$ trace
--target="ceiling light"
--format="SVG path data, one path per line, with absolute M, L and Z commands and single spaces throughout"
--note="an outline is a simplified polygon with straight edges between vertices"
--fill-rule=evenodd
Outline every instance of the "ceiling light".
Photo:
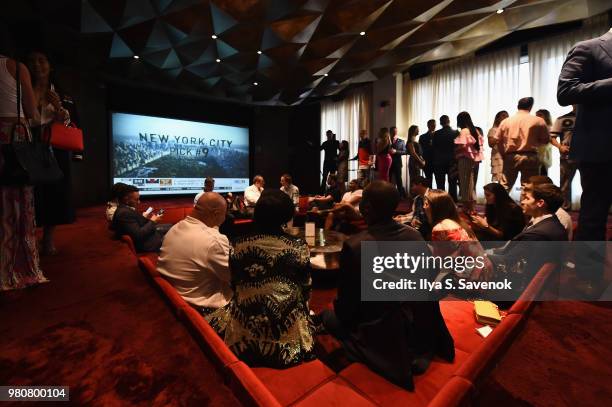
M 254 86 L 258 86 L 258 82 L 254 82 L 253 84 Z
M 219 63 L 222 61 L 220 59 L 216 59 L 216 62 Z
M 364 36 L 366 33 L 363 31 L 362 30 L 359 34 L 362 36 Z
M 258 49 L 257 54 L 261 55 L 263 53 L 261 52 L 263 51 L 259 50 Z
M 135 59 L 139 59 L 139 56 L 138 55 L 134 55 L 133 58 Z
M 498 9 L 496 13 L 498 14 L 502 14 L 504 11 L 504 9 Z
M 212 35 L 211 36 L 212 39 L 217 39 L 218 37 L 214 34 Z
M 329 75 L 326 73 L 323 75 L 327 77 Z

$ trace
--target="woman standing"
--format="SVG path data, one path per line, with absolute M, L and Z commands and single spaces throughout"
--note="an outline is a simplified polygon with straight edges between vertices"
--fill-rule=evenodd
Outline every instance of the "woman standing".
M 409 157 L 408 168 L 409 172 L 410 184 L 416 177 L 421 175 L 421 169 L 425 167 L 425 161 L 422 154 L 422 150 L 420 144 L 416 142 L 416 138 L 419 133 L 419 129 L 417 125 L 413 125 L 409 127 L 408 134 L 408 141 L 406 146 Z
M 339 149 L 337 169 L 337 175 L 338 183 L 341 193 L 344 193 L 346 189 L 346 183 L 348 179 L 348 169 L 349 149 L 349 145 L 348 141 L 344 140 L 340 142 Z
M 389 152 L 391 145 L 390 134 L 388 129 L 382 128 L 379 132 L 375 142 L 376 162 L 376 166 L 378 173 L 378 178 L 385 181 L 389 182 L 389 172 L 392 162 L 392 158 Z
M 549 143 L 542 145 L 537 148 L 537 153 L 540 164 L 540 170 L 539 175 L 548 176 L 548 170 L 552 165 L 552 146 L 550 142 Z M 549 111 L 545 109 L 540 109 L 534 114 L 544 120 L 548 128 L 549 133 L 552 127 L 552 122 L 551 115 Z
M 34 212 L 34 196 L 32 187 L 24 185 L 0 185 L 0 291 L 23 288 L 30 285 L 47 281 L 40 268 L 38 252 L 36 246 Z M 0 144 L 9 144 L 14 135 L 14 142 L 23 142 L 31 138 L 30 128 L 27 119 L 37 122 L 40 118 L 36 109 L 34 96 L 29 72 L 25 66 L 3 55 L 0 55 Z M 5 163 L 0 153 L 0 175 L 3 171 Z M 21 113 L 17 114 L 18 104 Z
M 460 130 L 459 135 L 455 138 L 456 154 L 458 165 L 460 196 L 460 202 L 462 202 L 464 212 L 468 213 L 472 211 L 476 200 L 474 172 L 475 163 L 482 161 L 483 157 L 482 149 L 483 145 L 483 140 L 482 136 L 474 126 L 469 113 L 464 111 L 457 116 L 457 125 Z
M 495 136 L 497 132 L 500 123 L 504 120 L 509 117 L 508 111 L 499 111 L 495 116 L 493 126 L 488 132 L 487 138 L 489 146 L 491 149 L 491 168 L 492 182 L 501 182 L 503 174 L 503 158 L 500 153 L 497 145 Z
M 75 219 L 75 211 L 72 203 L 71 188 L 71 165 L 72 155 L 70 151 L 53 148 L 54 154 L 64 177 L 58 183 L 36 187 L 35 191 L 36 199 L 36 217 L 37 225 L 43 227 L 43 238 L 41 248 L 42 253 L 49 255 L 56 253 L 54 242 L 54 233 L 57 225 L 73 223 Z M 46 55 L 38 51 L 28 53 L 27 64 L 32 76 L 32 83 L 42 126 L 41 131 L 43 135 L 48 133 L 53 122 L 68 124 L 75 119 L 74 105 L 70 97 L 59 94 L 50 78 L 52 68 Z

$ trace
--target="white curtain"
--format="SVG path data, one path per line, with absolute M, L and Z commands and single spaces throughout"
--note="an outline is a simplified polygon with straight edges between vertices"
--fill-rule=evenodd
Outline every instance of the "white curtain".
M 481 127 L 485 138 L 497 112 L 501 110 L 508 110 L 511 115 L 520 96 L 521 86 L 520 48 L 516 47 L 479 57 L 469 57 L 441 64 L 435 67 L 431 75 L 421 79 L 411 80 L 405 77 L 404 98 L 406 106 L 404 122 L 408 125 L 417 124 L 422 135 L 426 130 L 426 124 L 429 119 L 435 119 L 439 128 L 439 116 L 446 114 L 451 118 L 451 126 L 456 128 L 455 117 L 462 111 L 468 111 L 477 127 Z M 485 160 L 481 163 L 477 183 L 477 197 L 483 199 L 482 186 L 491 181 L 490 160 L 490 149 L 485 146 Z
M 338 141 L 348 140 L 349 146 L 349 158 L 353 158 L 357 153 L 360 129 L 366 130 L 370 135 L 370 124 L 371 94 L 372 92 L 370 87 L 365 87 L 356 90 L 347 95 L 343 100 L 339 101 L 325 100 L 321 102 L 321 142 L 326 140 L 325 131 L 330 130 L 336 134 Z M 351 180 L 357 177 L 357 161 L 349 161 L 349 170 L 348 179 Z M 322 172 L 323 160 L 323 152 L 321 152 L 321 165 L 320 169 Z
M 531 84 L 531 93 L 535 100 L 534 111 L 545 108 L 551 112 L 552 120 L 570 111 L 572 107 L 563 107 L 558 104 L 556 99 L 558 78 L 564 62 L 569 51 L 577 42 L 603 35 L 610 28 L 606 14 L 586 21 L 582 28 L 557 36 L 528 44 L 529 63 Z M 548 174 L 558 186 L 560 179 L 559 158 L 559 151 L 553 147 L 553 164 Z M 578 209 L 581 192 L 579 173 L 573 180 L 572 189 L 572 204 L 574 209 Z

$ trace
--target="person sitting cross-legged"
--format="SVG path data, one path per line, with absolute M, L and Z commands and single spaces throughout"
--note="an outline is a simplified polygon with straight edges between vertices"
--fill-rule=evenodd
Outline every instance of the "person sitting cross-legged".
M 361 201 L 363 189 L 362 191 L 357 180 L 351 180 L 349 183 L 349 189 L 343 196 L 341 201 L 335 204 L 328 214 L 325 223 L 325 229 L 329 230 L 343 222 L 347 222 L 360 219 L 362 218 L 358 208 Z
M 388 182 L 378 180 L 369 184 L 364 190 L 360 210 L 368 226 L 367 230 L 353 236 L 344 242 L 340 257 L 340 273 L 338 279 L 338 291 L 332 310 L 325 310 L 318 317 L 326 331 L 340 340 L 349 357 L 354 360 L 360 361 L 392 382 L 403 387 L 412 388 L 412 375 L 422 373 L 426 370 L 432 358 L 438 356 L 447 361 L 454 360 L 454 343 L 442 317 L 438 301 L 406 302 L 361 302 L 361 258 L 363 241 L 411 241 L 420 246 L 423 253 L 430 252 L 420 233 L 411 227 L 393 221 L 393 214 L 400 200 L 399 193 L 394 185 Z

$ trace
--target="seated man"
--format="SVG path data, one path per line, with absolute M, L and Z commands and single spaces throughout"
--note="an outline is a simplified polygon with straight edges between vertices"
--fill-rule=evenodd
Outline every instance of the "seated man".
M 432 228 L 424 211 L 424 200 L 429 188 L 427 179 L 421 176 L 417 176 L 412 180 L 411 187 L 411 195 L 415 197 L 413 203 L 411 212 L 406 215 L 399 215 L 395 217 L 395 220 L 401 223 L 407 224 L 418 230 L 420 232 L 424 239 L 429 240 L 431 236 L 431 232 Z
M 143 214 L 138 213 L 136 209 L 140 201 L 140 196 L 138 188 L 132 185 L 128 185 L 120 191 L 118 198 L 119 204 L 114 214 L 112 224 L 113 228 L 118 236 L 127 235 L 133 240 L 137 252 L 154 252 L 159 250 L 161 246 L 163 238 L 163 233 L 158 230 L 157 221 L 163 216 L 159 214 L 148 213 L 146 218 Z
M 341 193 L 337 181 L 337 176 L 334 174 L 330 174 L 327 179 L 327 187 L 323 195 L 317 195 L 313 197 L 309 198 L 309 204 L 315 212 L 319 210 L 328 210 L 332 208 L 335 203 L 339 202 L 341 197 Z
M 564 207 L 559 207 L 555 214 L 565 229 L 568 237 L 568 241 L 571 241 L 573 237 L 573 223 L 570 215 L 562 208 Z M 534 185 L 549 184 L 553 184 L 552 180 L 548 177 L 538 175 L 530 177 L 524 188 L 524 192 L 533 188 Z
M 118 182 L 113 185 L 110 192 L 110 198 L 107 203 L 106 210 L 106 217 L 108 222 L 112 222 L 114 214 L 117 209 L 119 202 L 118 198 L 121 193 L 128 185 L 122 182 Z M 112 229 L 112 223 L 111 226 Z
M 327 216 L 324 229 L 329 230 L 340 222 L 347 221 L 357 220 L 362 218 L 360 212 L 359 207 L 362 197 L 363 190 L 359 186 L 358 180 L 351 180 L 348 186 L 349 190 L 343 195 L 342 199 L 339 203 L 335 203 Z
M 209 176 L 205 178 L 203 191 L 200 192 L 195 196 L 194 201 L 194 206 L 195 206 L 202 195 L 207 192 L 212 192 L 214 191 L 215 179 Z
M 567 232 L 555 214 L 563 202 L 563 196 L 560 188 L 552 184 L 537 184 L 525 190 L 522 196 L 521 203 L 524 214 L 532 218 L 523 231 L 501 248 L 489 251 L 489 258 L 497 268 L 504 266 L 508 272 L 515 272 L 517 267 L 523 269 L 522 262 L 526 263 L 526 271 L 522 269 L 523 286 L 528 283 L 535 272 L 546 262 L 559 262 L 562 253 L 559 253 L 557 246 L 535 243 L 540 242 L 567 241 Z
M 279 189 L 290 197 L 297 211 L 299 207 L 299 199 L 300 195 L 299 188 L 293 184 L 292 177 L 288 174 L 283 174 L 280 179 L 281 187 Z
M 373 181 L 364 189 L 360 209 L 369 229 L 345 240 L 340 257 L 340 272 L 338 280 L 338 289 L 333 311 L 326 310 L 319 316 L 327 332 L 341 340 L 345 349 L 351 358 L 361 361 L 394 383 L 404 387 L 412 388 L 412 374 L 422 373 L 427 367 L 432 357 L 439 356 L 448 361 L 454 360 L 454 348 L 453 341 L 442 317 L 437 301 L 419 302 L 361 302 L 361 241 L 415 241 L 421 243 L 423 252 L 428 252 L 426 244 L 421 236 L 415 229 L 395 222 L 392 217 L 400 199 L 399 193 L 393 184 L 383 181 Z
M 230 248 L 228 238 L 219 232 L 219 226 L 226 220 L 226 206 L 224 198 L 219 194 L 212 192 L 205 192 L 199 199 L 191 214 L 171 228 L 166 235 L 162 246 L 157 268 L 160 273 L 165 276 L 183 298 L 203 314 L 207 314 L 227 304 L 233 294 L 230 285 L 230 273 L 228 263 Z
M 260 175 L 256 175 L 253 179 L 253 184 L 245 189 L 244 196 L 244 203 L 247 209 L 252 212 L 265 186 L 265 182 L 264 178 Z

